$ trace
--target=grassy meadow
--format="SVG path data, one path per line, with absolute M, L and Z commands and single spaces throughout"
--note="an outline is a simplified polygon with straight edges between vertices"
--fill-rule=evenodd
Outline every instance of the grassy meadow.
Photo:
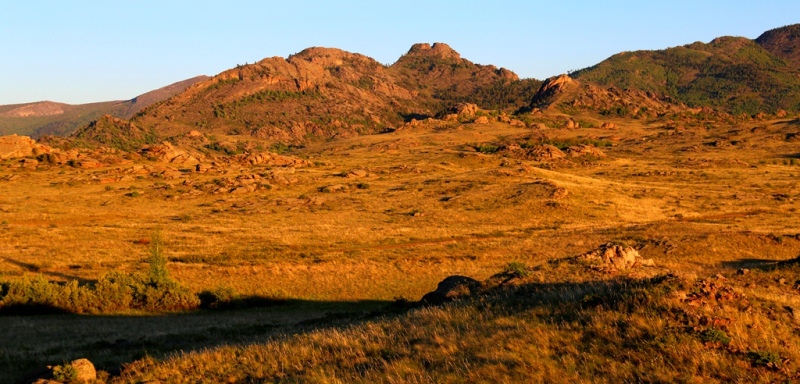
M 170 281 L 190 296 L 212 291 L 243 303 L 228 309 L 150 310 L 139 308 L 75 311 L 66 303 L 48 315 L 0 314 L 4 334 L 0 349 L 0 381 L 9 382 L 41 367 L 87 356 L 115 382 L 715 382 L 790 381 L 797 378 L 800 344 L 800 298 L 796 263 L 780 263 L 800 256 L 800 231 L 797 227 L 800 167 L 800 146 L 789 137 L 800 129 L 797 119 L 772 121 L 700 122 L 679 128 L 661 121 L 618 120 L 616 129 L 530 129 L 501 123 L 435 122 L 390 133 L 311 143 L 286 153 L 310 161 L 306 167 L 231 166 L 206 173 L 183 172 L 175 179 L 128 171 L 129 165 L 86 170 L 63 166 L 22 169 L 9 160 L 0 166 L 0 282 L 44 280 L 89 287 L 113 273 L 134 277 L 148 270 L 157 232 Z M 449 275 L 465 275 L 484 281 L 512 263 L 522 263 L 528 272 L 508 284 L 491 284 L 471 298 L 441 307 L 410 306 Z M 569 260 L 610 241 L 631 245 L 656 265 L 620 274 L 599 273 Z M 603 144 L 600 154 L 542 160 L 508 148 L 546 143 Z M 291 175 L 291 183 L 277 183 L 245 193 L 223 193 L 208 187 L 245 175 L 277 174 Z M 687 300 L 708 290 L 711 281 L 728 296 Z

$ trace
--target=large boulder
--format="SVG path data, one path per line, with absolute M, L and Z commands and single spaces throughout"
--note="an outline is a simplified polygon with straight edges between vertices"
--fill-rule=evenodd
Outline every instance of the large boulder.
M 46 370 L 43 370 L 33 378 L 29 378 L 17 381 L 21 383 L 44 384 L 53 384 L 74 383 L 89 384 L 94 383 L 97 379 L 97 373 L 95 367 L 88 359 L 81 358 L 62 365 L 52 366 L 48 366 Z
M 479 108 L 476 104 L 468 103 L 459 103 L 454 105 L 448 109 L 448 114 L 452 114 L 457 116 L 461 116 L 472 117 L 478 112 Z
M 200 162 L 197 158 L 184 150 L 174 146 L 170 143 L 166 141 L 158 145 L 144 145 L 138 152 L 144 157 L 167 163 L 190 165 L 195 165 Z

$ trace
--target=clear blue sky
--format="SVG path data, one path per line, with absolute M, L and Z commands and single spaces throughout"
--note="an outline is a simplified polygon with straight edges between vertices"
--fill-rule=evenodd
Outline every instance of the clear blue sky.
M 290 55 L 310 46 L 335 47 L 368 55 L 385 64 L 392 63 L 415 42 L 446 42 L 472 62 L 506 67 L 523 77 L 544 78 L 594 64 L 620 51 L 664 48 L 731 35 L 755 38 L 768 29 L 800 22 L 800 0 L 638 1 L 415 1 L 268 1 L 140 0 L 134 1 L 0 0 L 0 105 L 45 100 L 73 103 L 126 99 L 177 81 L 202 74 L 213 75 L 238 64 L 251 63 L 266 57 Z

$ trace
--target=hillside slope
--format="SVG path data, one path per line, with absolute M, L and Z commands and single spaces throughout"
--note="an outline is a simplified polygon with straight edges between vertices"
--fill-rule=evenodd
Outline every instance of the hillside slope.
M 706 44 L 700 42 L 663 50 L 626 52 L 615 55 L 596 65 L 576 72 L 571 75 L 579 80 L 627 89 L 634 89 L 666 95 L 691 107 L 716 107 L 733 114 L 756 114 L 760 112 L 774 113 L 780 110 L 800 111 L 800 80 L 796 64 L 791 61 L 796 50 L 792 47 L 798 43 L 798 39 L 791 39 L 792 34 L 783 32 L 797 29 L 797 25 L 769 32 L 755 41 L 740 37 L 720 37 Z

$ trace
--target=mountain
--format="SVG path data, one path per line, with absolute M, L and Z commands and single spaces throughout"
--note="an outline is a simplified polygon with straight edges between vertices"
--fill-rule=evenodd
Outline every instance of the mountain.
M 505 91 L 505 99 L 495 96 L 504 94 L 503 87 L 525 89 L 532 95 L 539 83 L 534 80 L 521 81 L 516 74 L 506 69 L 479 65 L 464 59 L 445 43 L 415 45 L 393 65 L 385 66 L 366 56 L 332 48 L 309 48 L 287 58 L 273 57 L 225 71 L 210 79 L 196 84 L 167 101 L 146 109 L 132 120 L 139 126 L 155 128 L 161 135 L 170 136 L 196 129 L 210 133 L 245 134 L 282 142 L 300 142 L 309 137 L 337 137 L 376 132 L 388 126 L 398 125 L 413 117 L 434 115 L 454 103 L 476 99 L 484 104 L 503 102 L 507 107 L 515 109 L 527 102 L 524 92 Z
M 755 40 L 739 37 L 719 37 L 708 43 L 699 42 L 663 50 L 626 52 L 615 55 L 596 65 L 571 74 L 577 80 L 625 89 L 634 89 L 666 96 L 692 107 L 714 107 L 733 114 L 756 114 L 762 112 L 773 113 L 779 110 L 800 111 L 800 79 L 798 75 L 797 52 L 799 24 L 770 31 Z
M 48 134 L 67 135 L 104 115 L 127 119 L 132 117 L 143 108 L 181 92 L 194 83 L 207 79 L 207 76 L 200 76 L 184 80 L 138 96 L 130 100 L 120 101 L 112 101 L 75 105 L 48 101 L 11 105 L 0 105 L 0 135 L 18 134 L 39 137 Z

